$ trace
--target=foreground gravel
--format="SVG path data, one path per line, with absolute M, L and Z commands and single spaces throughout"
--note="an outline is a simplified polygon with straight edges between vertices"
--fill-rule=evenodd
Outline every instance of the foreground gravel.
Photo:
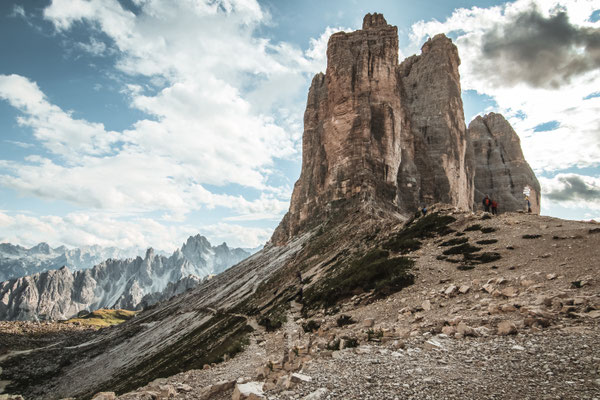
M 597 328 L 575 331 L 556 330 L 535 334 L 506 337 L 467 338 L 460 340 L 447 338 L 442 335 L 408 341 L 404 349 L 395 350 L 390 346 L 362 346 L 357 349 L 348 349 L 333 353 L 331 358 L 317 358 L 308 364 L 302 372 L 312 377 L 312 381 L 298 386 L 293 391 L 270 395 L 270 399 L 298 399 L 321 388 L 327 388 L 328 392 L 324 399 L 512 399 L 600 399 L 600 333 Z

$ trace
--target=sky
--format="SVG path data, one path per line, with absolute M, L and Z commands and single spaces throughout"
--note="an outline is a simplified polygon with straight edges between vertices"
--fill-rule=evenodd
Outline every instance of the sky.
M 94 244 L 124 248 L 149 246 L 171 252 L 190 235 L 202 233 L 215 245 L 225 241 L 231 246 L 254 247 L 266 242 L 288 208 L 292 189 L 300 173 L 302 122 L 308 88 L 313 75 L 325 69 L 327 40 L 334 31 L 360 29 L 364 14 L 378 11 L 399 30 L 400 59 L 420 52 L 421 44 L 436 33 L 446 33 L 457 45 L 461 60 L 460 72 L 466 123 L 480 113 L 501 112 L 520 136 L 523 150 L 542 185 L 542 214 L 571 219 L 600 219 L 600 7 L 596 1 L 519 0 L 515 1 L 377 0 L 284 1 L 280 0 L 2 0 L 0 8 L 0 241 L 30 246 L 43 241 L 55 246 L 77 247 Z

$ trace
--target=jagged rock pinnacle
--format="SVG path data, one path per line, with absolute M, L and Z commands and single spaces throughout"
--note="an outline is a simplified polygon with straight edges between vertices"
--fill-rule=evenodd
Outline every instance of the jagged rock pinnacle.
M 412 56 L 398 64 L 398 27 L 388 25 L 383 15 L 375 13 L 365 15 L 362 30 L 348 33 L 339 32 L 332 35 L 327 46 L 327 73 L 315 75 L 310 88 L 304 118 L 302 171 L 293 192 L 289 210 L 274 233 L 271 242 L 284 245 L 293 236 L 322 222 L 334 213 L 360 207 L 364 210 L 386 209 L 411 216 L 420 207 L 435 203 L 444 203 L 466 210 L 472 209 L 474 196 L 474 173 L 473 156 L 464 119 L 459 70 L 460 60 L 456 46 L 443 34 L 436 35 L 423 45 L 421 54 Z
M 500 211 L 522 211 L 526 210 L 525 192 L 529 191 L 528 197 L 531 203 L 532 213 L 540 214 L 540 185 L 533 171 L 525 159 L 521 150 L 520 139 L 509 123 L 501 114 L 490 113 L 482 117 L 478 115 L 469 125 L 469 136 L 472 143 L 476 168 L 474 208 L 481 208 L 481 200 L 486 194 L 498 202 Z

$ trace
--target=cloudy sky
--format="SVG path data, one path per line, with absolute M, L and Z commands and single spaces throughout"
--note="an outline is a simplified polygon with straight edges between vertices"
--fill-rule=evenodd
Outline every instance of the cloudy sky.
M 467 122 L 479 113 L 502 112 L 521 136 L 524 152 L 543 185 L 542 214 L 581 220 L 600 217 L 600 8 L 596 1 L 477 1 L 457 0 L 391 1 L 171 0 L 3 0 L 0 6 L 0 240 L 30 246 L 41 241 L 56 245 L 152 246 L 169 251 L 180 245 L 190 234 L 202 233 L 212 242 L 249 247 L 265 243 L 288 207 L 291 190 L 300 172 L 302 120 L 308 87 L 313 74 L 324 70 L 327 38 L 334 31 L 359 29 L 365 12 L 383 12 L 388 22 L 399 27 L 401 59 L 417 52 L 428 37 L 444 31 L 457 44 L 462 61 L 460 69 Z

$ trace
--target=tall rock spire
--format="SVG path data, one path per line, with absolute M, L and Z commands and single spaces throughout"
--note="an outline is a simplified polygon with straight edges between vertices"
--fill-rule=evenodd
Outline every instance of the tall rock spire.
M 527 195 L 531 203 L 532 213 L 540 214 L 540 185 L 533 171 L 523 156 L 519 138 L 509 123 L 502 115 L 495 113 L 490 113 L 482 117 L 478 116 L 469 124 L 469 134 L 472 144 L 476 168 L 474 209 L 481 208 L 481 200 L 486 194 L 499 202 L 499 211 L 519 211 L 526 210 L 526 203 L 525 196 Z
M 327 72 L 315 75 L 310 88 L 304 118 L 302 171 L 293 192 L 289 211 L 273 234 L 272 243 L 283 244 L 291 237 L 322 222 L 333 211 L 347 211 L 358 206 L 370 210 L 386 209 L 411 216 L 419 207 L 441 202 L 466 210 L 473 209 L 475 161 L 479 172 L 485 170 L 484 162 L 472 154 L 474 146 L 481 158 L 481 139 L 469 141 L 464 116 L 459 71 L 460 60 L 456 46 L 443 34 L 436 35 L 423 44 L 420 55 L 411 56 L 399 64 L 397 27 L 388 25 L 382 14 L 366 14 L 362 30 L 348 33 L 338 32 L 330 37 L 327 50 Z M 521 167 L 522 154 L 518 145 L 519 157 L 514 158 L 513 164 L 524 182 L 529 182 L 534 196 L 534 209 L 539 203 L 539 186 L 534 175 Z M 494 144 L 513 142 L 516 134 L 507 140 L 496 137 Z M 512 203 L 508 197 L 501 200 L 507 206 Z M 479 182 L 487 179 L 480 176 Z
M 421 56 L 413 56 L 399 66 L 397 27 L 389 25 L 381 14 L 366 14 L 362 30 L 348 33 L 339 32 L 332 35 L 327 46 L 327 73 L 315 75 L 310 88 L 304 120 L 302 171 L 293 191 L 290 209 L 273 235 L 272 242 L 280 244 L 307 227 L 320 223 L 331 205 L 343 201 L 368 202 L 391 208 L 405 214 L 412 214 L 419 206 L 440 201 L 468 209 L 472 204 L 473 193 L 470 157 L 468 162 L 466 131 L 461 100 L 458 70 L 459 61 L 456 47 L 443 34 L 424 44 Z

